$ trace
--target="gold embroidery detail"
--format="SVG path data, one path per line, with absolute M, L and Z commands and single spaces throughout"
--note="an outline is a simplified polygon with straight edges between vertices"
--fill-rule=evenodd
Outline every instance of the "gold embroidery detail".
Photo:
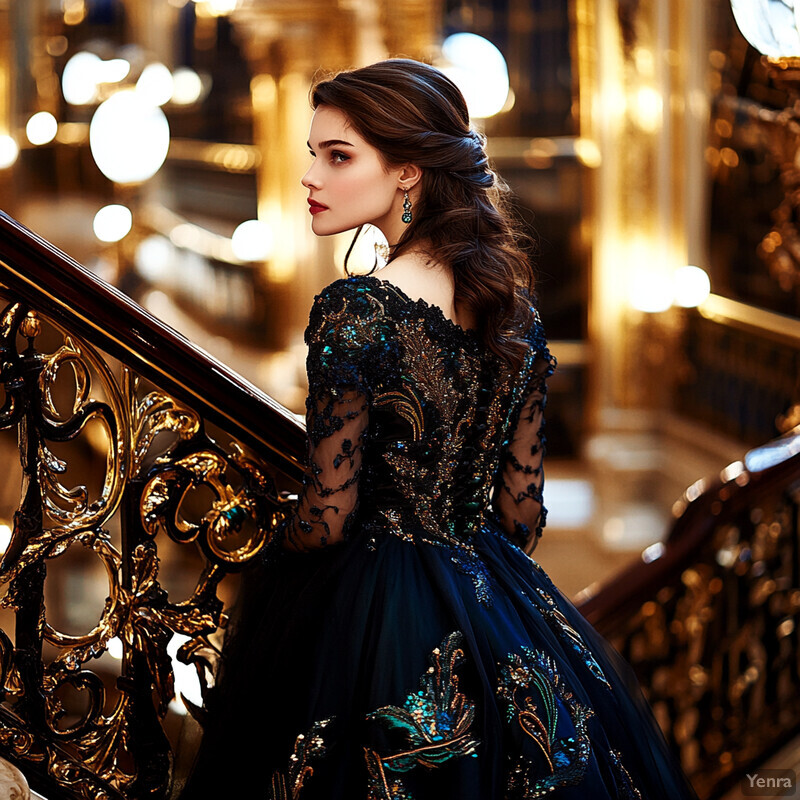
M 419 765 L 429 768 L 435 768 L 452 759 L 474 754 L 479 744 L 472 733 L 475 712 L 473 703 L 458 691 L 458 679 L 454 671 L 464 662 L 463 635 L 455 630 L 433 651 L 429 660 L 430 666 L 419 682 L 419 690 L 408 695 L 403 706 L 386 706 L 368 714 L 366 719 L 382 722 L 387 728 L 404 730 L 409 748 L 390 755 L 382 755 L 369 748 L 365 748 L 365 757 L 369 775 L 368 800 L 414 800 L 404 786 L 399 774 L 408 772 Z

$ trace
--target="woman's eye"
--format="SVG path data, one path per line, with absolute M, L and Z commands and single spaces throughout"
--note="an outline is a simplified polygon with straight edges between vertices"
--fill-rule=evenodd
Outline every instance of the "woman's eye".
M 350 158 L 349 156 L 341 152 L 337 151 L 332 151 L 331 158 L 334 163 L 343 163 L 349 160 Z

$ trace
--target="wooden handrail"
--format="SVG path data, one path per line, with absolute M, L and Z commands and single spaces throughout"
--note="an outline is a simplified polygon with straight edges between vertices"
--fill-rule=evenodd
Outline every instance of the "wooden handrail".
M 302 461 L 305 450 L 305 429 L 288 410 L 221 362 L 213 358 L 182 335 L 150 314 L 131 299 L 5 213 L 0 210 L 0 284 L 13 291 L 14 295 L 163 388 L 256 449 L 261 457 L 288 477 L 299 481 L 303 471 Z
M 725 469 L 717 479 L 697 482 L 683 495 L 683 509 L 665 542 L 646 549 L 641 560 L 630 565 L 579 606 L 582 613 L 629 661 L 699 796 L 705 800 L 721 797 L 725 791 L 800 731 L 800 671 L 797 666 L 800 580 L 796 567 L 800 553 L 800 431 L 796 430 L 755 450 Z
M 663 586 L 678 577 L 681 573 L 709 543 L 709 538 L 719 524 L 723 509 L 725 517 L 734 516 L 800 479 L 800 454 L 783 459 L 764 471 L 743 471 L 738 478 L 726 482 L 719 478 L 705 482 L 702 492 L 687 502 L 684 511 L 675 521 L 664 544 L 661 554 L 649 561 L 637 560 L 617 574 L 610 581 L 580 603 L 579 608 L 586 619 L 603 631 L 612 629 L 616 621 L 625 617 L 653 595 L 654 587 Z

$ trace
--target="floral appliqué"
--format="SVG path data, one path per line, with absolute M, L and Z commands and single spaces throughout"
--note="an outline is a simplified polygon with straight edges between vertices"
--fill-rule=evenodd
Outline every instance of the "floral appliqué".
M 368 800 L 414 800 L 402 781 L 402 775 L 417 767 L 434 768 L 452 759 L 475 755 L 479 744 L 472 731 L 475 712 L 474 704 L 458 691 L 458 678 L 454 672 L 463 663 L 462 634 L 457 631 L 450 634 L 431 654 L 429 668 L 420 680 L 418 691 L 410 693 L 402 707 L 386 706 L 370 713 L 366 719 L 379 723 L 387 729 L 400 729 L 405 739 L 406 747 L 394 753 L 378 753 L 374 749 L 364 748 L 369 778 Z
M 524 800 L 541 797 L 563 786 L 578 784 L 584 778 L 591 751 L 587 722 L 595 712 L 576 701 L 561 677 L 552 658 L 541 651 L 523 647 L 521 654 L 509 654 L 500 667 L 498 695 L 505 702 L 507 723 L 516 723 L 536 749 L 535 758 L 519 755 L 511 766 L 507 782 L 508 798 Z M 559 736 L 559 724 L 563 730 Z

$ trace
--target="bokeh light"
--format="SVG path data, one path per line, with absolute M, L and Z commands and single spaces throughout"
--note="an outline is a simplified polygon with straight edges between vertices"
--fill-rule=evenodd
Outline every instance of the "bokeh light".
M 151 283 L 158 284 L 165 279 L 174 261 L 175 254 L 174 247 L 170 240 L 159 234 L 153 234 L 142 240 L 137 246 L 134 257 L 134 264 L 140 275 Z
M 668 275 L 657 272 L 645 271 L 635 276 L 630 287 L 629 302 L 634 309 L 648 313 L 656 313 L 665 311 L 672 305 L 673 297 L 673 287 Z
M 115 204 L 102 207 L 96 214 L 93 221 L 93 229 L 96 236 L 102 242 L 111 243 L 119 241 L 130 232 L 132 225 L 132 213 L 126 206 Z
M 123 90 L 116 93 L 98 107 L 90 123 L 90 145 L 92 154 L 100 170 L 112 181 L 123 184 L 143 182 L 153 176 L 163 164 L 169 148 L 169 125 L 162 109 L 143 98 L 137 90 Z
M 676 269 L 674 277 L 674 300 L 676 305 L 688 308 L 700 306 L 710 295 L 710 280 L 708 274 L 700 267 L 690 265 Z
M 201 78 L 193 69 L 186 67 L 181 67 L 176 69 L 173 75 L 173 84 L 172 101 L 179 105 L 189 105 L 196 102 L 201 96 L 203 89 L 203 84 Z
M 273 245 L 273 235 L 271 227 L 262 221 L 253 219 L 241 223 L 234 231 L 231 242 L 234 255 L 242 261 L 262 261 L 268 258 L 272 251 Z
M 502 54 L 496 46 L 483 37 L 470 33 L 458 33 L 447 37 L 442 46 L 442 52 L 446 62 L 441 65 L 442 70 L 459 88 L 465 97 L 471 118 L 485 118 L 493 116 L 502 110 L 506 104 L 509 92 L 509 80 L 507 64 Z
M 116 58 L 102 62 L 100 76 L 98 82 L 115 83 L 123 80 L 130 73 L 131 65 L 128 60 L 121 58 Z
M 19 148 L 15 139 L 8 135 L 0 135 L 0 169 L 4 169 L 13 165 L 16 161 L 19 154 Z
M 144 68 L 136 84 L 136 91 L 149 102 L 157 106 L 163 105 L 169 101 L 173 94 L 174 83 L 172 74 L 164 64 L 156 62 L 148 65 Z
M 107 653 L 113 658 L 117 660 L 121 660 L 124 654 L 123 641 L 118 637 L 112 637 L 107 644 Z
M 56 119 L 50 112 L 43 111 L 35 113 L 31 116 L 26 125 L 26 135 L 31 144 L 36 145 L 43 145 L 52 141 L 55 137 L 58 131 L 58 123 Z
M 97 98 L 97 84 L 103 70 L 102 61 L 98 56 L 90 52 L 82 51 L 71 57 L 65 65 L 62 76 L 62 90 L 65 101 L 72 105 L 84 105 L 92 103 Z

